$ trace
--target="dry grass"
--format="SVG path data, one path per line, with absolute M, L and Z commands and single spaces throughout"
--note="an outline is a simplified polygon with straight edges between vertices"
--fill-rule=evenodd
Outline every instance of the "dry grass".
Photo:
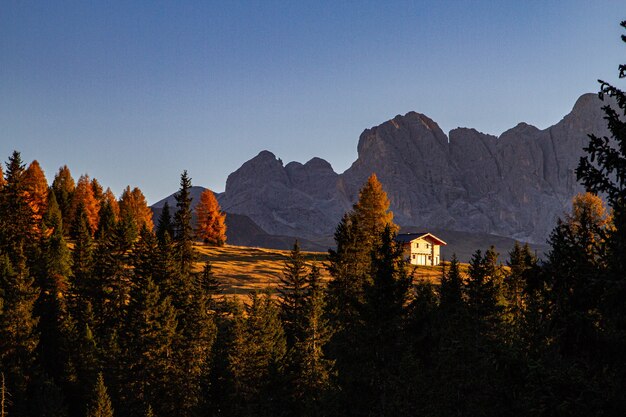
M 224 291 L 226 295 L 244 296 L 252 292 L 266 290 L 274 292 L 284 268 L 285 261 L 289 256 L 289 251 L 261 248 L 234 246 L 215 247 L 200 245 L 196 245 L 195 249 L 199 255 L 198 263 L 195 269 L 200 270 L 203 263 L 208 261 L 212 263 L 215 277 L 223 283 Z M 438 283 L 442 272 L 442 266 L 429 267 L 425 266 L 416 267 L 412 266 L 407 269 L 413 276 L 415 281 L 422 280 Z M 325 267 L 327 252 L 302 252 L 309 265 L 315 264 L 319 267 L 323 280 L 328 280 L 330 277 Z M 465 273 L 468 264 L 461 264 L 461 271 Z
M 197 269 L 200 270 L 203 263 L 208 261 L 212 262 L 214 276 L 223 283 L 225 295 L 245 295 L 255 291 L 268 289 L 272 292 L 277 285 L 290 251 L 260 248 L 233 246 L 215 247 L 200 245 L 196 245 L 195 249 L 199 255 Z M 315 264 L 319 267 L 323 279 L 328 279 L 329 275 L 323 265 L 327 254 L 322 252 L 302 252 L 309 265 Z

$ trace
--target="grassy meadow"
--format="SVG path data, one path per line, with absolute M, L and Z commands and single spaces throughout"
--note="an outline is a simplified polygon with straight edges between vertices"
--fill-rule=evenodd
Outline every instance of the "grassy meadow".
M 278 284 L 286 261 L 291 251 L 283 250 L 227 245 L 223 247 L 217 247 L 198 244 L 194 246 L 198 256 L 196 268 L 199 272 L 206 261 L 212 262 L 214 276 L 223 284 L 224 295 L 244 296 L 252 292 L 268 289 L 273 292 Z M 424 280 L 439 282 L 442 266 L 409 266 L 408 271 L 413 274 L 414 280 Z M 303 254 L 309 265 L 315 264 L 319 267 L 323 279 L 327 281 L 331 277 L 325 267 L 327 252 L 312 252 L 302 251 Z M 461 264 L 461 271 L 466 272 L 467 264 Z

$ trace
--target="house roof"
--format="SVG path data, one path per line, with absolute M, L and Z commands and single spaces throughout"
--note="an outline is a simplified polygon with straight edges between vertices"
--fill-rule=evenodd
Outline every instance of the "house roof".
M 447 245 L 447 243 L 441 239 L 430 233 L 426 232 L 420 232 L 416 233 L 404 233 L 396 235 L 396 241 L 403 243 L 409 243 L 417 239 L 426 238 L 433 241 L 437 244 L 443 246 Z

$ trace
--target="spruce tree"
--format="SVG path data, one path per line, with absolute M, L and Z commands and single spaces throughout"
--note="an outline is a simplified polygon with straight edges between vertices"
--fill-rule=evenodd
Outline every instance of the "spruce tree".
M 73 198 L 73 194 L 76 186 L 73 178 L 67 165 L 63 165 L 59 170 L 55 176 L 52 186 L 57 201 L 62 214 L 65 234 L 69 233 L 70 227 L 73 221 L 71 214 L 71 206 Z
M 177 335 L 176 329 L 177 325 L 176 314 L 169 298 L 161 295 L 158 287 L 149 276 L 136 276 L 137 286 L 132 292 L 127 317 L 123 342 L 124 361 L 125 365 L 124 370 L 125 403 L 138 414 L 150 404 L 154 404 L 157 408 L 157 413 L 161 415 L 170 415 L 177 414 L 176 405 L 172 402 L 170 394 L 172 390 L 171 384 L 175 382 L 173 375 L 171 359 L 175 339 Z
M 303 321 L 305 317 L 304 312 L 308 296 L 308 283 L 307 270 L 305 260 L 300 250 L 298 241 L 296 240 L 288 258 L 284 264 L 282 275 L 279 277 L 280 283 L 277 289 L 280 297 L 281 315 L 285 332 L 287 339 L 288 346 L 291 347 L 297 339 L 301 339 L 304 331 L 305 324 Z
M 0 314 L 0 367 L 5 374 L 8 382 L 7 387 L 12 396 L 12 414 L 19 415 L 24 415 L 27 403 L 26 390 L 33 373 L 34 352 L 39 342 L 39 336 L 36 330 L 38 321 L 33 312 L 38 292 L 34 285 L 34 279 L 30 277 L 27 268 L 14 269 L 7 254 L 0 254 L 0 296 L 2 300 L 2 314 Z
M 165 238 L 165 234 L 168 234 L 170 240 L 174 238 L 174 227 L 171 216 L 170 211 L 169 203 L 166 201 L 159 216 L 156 231 L 157 237 L 161 243 Z
M 250 305 L 246 307 L 247 317 L 240 315 L 235 318 L 233 341 L 228 354 L 228 368 L 232 377 L 231 405 L 235 415 L 254 415 L 265 416 L 276 415 L 280 405 L 280 365 L 286 352 L 284 333 L 279 317 L 279 311 L 268 294 L 262 295 L 252 294 L 250 301 Z
M 174 224 L 175 234 L 174 238 L 176 254 L 180 272 L 183 277 L 188 276 L 191 272 L 195 258 L 195 254 L 193 248 L 194 235 L 192 225 L 192 213 L 191 208 L 192 198 L 190 194 L 191 184 L 191 179 L 185 170 L 181 176 L 179 192 L 175 195 L 177 203 L 177 209 L 174 216 Z
M 95 386 L 94 386 L 91 400 L 89 408 L 88 407 L 87 417 L 114 417 L 114 412 L 110 397 L 109 397 L 102 373 L 99 373 Z
M 35 227 L 33 211 L 26 197 L 26 187 L 24 181 L 25 169 L 19 152 L 14 151 L 7 163 L 7 171 L 5 175 L 6 183 L 0 194 L 0 255 L 7 254 L 14 268 L 19 272 L 27 266 L 27 255 L 35 243 Z

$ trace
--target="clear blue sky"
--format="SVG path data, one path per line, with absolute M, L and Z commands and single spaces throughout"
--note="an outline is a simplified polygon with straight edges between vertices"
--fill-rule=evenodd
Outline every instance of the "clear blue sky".
M 581 93 L 598 91 L 597 77 L 616 81 L 617 65 L 625 61 L 626 47 L 619 39 L 619 21 L 626 18 L 624 0 L 510 1 L 277 1 L 217 2 L 105 1 L 4 1 L 0 2 L 0 158 L 5 161 L 14 148 L 20 150 L 25 161 L 39 160 L 50 182 L 60 165 L 67 164 L 76 178 L 86 172 L 119 195 L 127 184 L 141 187 L 151 204 L 177 189 L 180 172 L 187 168 L 195 183 L 222 192 L 227 175 L 264 148 L 270 150 L 285 162 L 320 156 L 328 161 L 341 173 L 355 160 L 358 137 L 362 130 L 412 110 L 427 114 L 446 131 L 461 125 L 496 135 L 522 121 L 544 128 L 561 120 Z

